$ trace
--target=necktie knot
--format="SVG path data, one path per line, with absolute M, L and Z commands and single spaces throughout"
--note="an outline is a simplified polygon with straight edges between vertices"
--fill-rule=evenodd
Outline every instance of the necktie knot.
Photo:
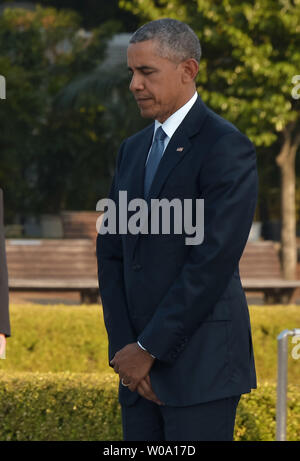
M 165 141 L 163 140 L 165 139 L 167 135 L 166 134 L 162 128 L 161 125 L 156 131 L 155 136 L 155 140 L 161 141 Z

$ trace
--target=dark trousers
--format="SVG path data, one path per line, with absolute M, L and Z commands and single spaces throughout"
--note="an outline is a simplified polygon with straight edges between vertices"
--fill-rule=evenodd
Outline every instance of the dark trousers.
M 123 437 L 124 441 L 233 441 L 233 435 L 236 411 L 240 396 L 235 396 L 192 406 L 182 407 L 159 406 L 155 403 L 141 397 L 137 401 L 134 405 L 126 407 L 122 405 L 121 409 L 122 413 Z

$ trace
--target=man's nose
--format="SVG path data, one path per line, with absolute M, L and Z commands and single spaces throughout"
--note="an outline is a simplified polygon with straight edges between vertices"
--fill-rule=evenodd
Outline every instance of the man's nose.
M 135 74 L 133 74 L 132 77 L 129 87 L 130 91 L 134 92 L 139 90 L 143 90 L 144 89 L 144 85 L 142 77 Z

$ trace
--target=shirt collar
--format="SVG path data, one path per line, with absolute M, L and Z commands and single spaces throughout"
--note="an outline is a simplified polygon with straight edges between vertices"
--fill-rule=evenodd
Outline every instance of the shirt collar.
M 185 117 L 195 102 L 198 96 L 197 92 L 195 92 L 191 99 L 174 113 L 166 120 L 163 124 L 156 120 L 155 119 L 154 136 L 156 131 L 160 126 L 161 126 L 169 138 L 171 138 L 174 133 Z

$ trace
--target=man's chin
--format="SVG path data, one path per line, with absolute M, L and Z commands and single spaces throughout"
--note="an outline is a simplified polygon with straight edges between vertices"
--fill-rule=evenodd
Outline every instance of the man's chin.
M 155 119 L 155 115 L 154 115 L 153 111 L 152 111 L 148 109 L 148 110 L 144 108 L 144 109 L 140 107 L 140 111 L 141 117 L 146 118 L 148 118 Z

